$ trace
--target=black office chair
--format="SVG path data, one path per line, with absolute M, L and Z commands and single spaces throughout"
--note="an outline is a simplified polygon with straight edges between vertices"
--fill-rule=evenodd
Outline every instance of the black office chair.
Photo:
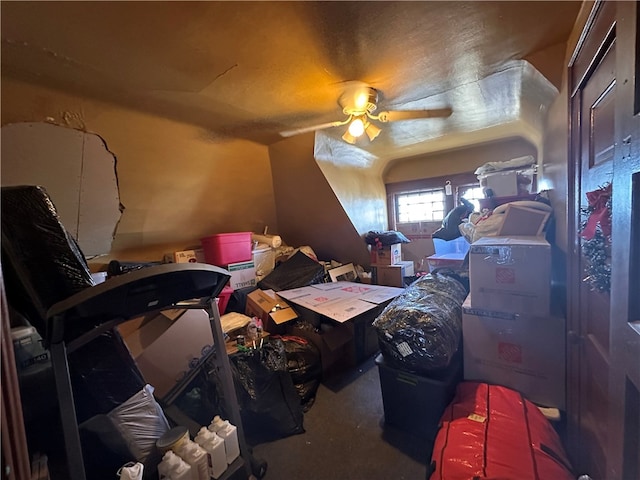
M 154 311 L 181 306 L 187 300 L 190 308 L 202 308 L 208 311 L 214 339 L 222 344 L 223 335 L 215 300 L 231 276 L 227 271 L 215 266 L 203 264 L 170 264 L 153 266 L 119 276 L 97 285 L 93 282 L 85 259 L 78 245 L 60 222 L 53 204 L 43 187 L 34 186 L 3 187 L 1 192 L 2 262 L 8 300 L 27 317 L 41 334 L 50 353 L 58 400 L 70 480 L 82 480 L 86 479 L 67 355 L 112 330 L 122 322 Z M 226 355 L 220 355 L 220 364 L 229 375 L 224 376 L 225 387 L 235 399 L 235 394 Z M 231 408 L 233 416 L 239 418 L 237 404 Z M 114 347 L 121 338 L 115 333 Z M 129 397 L 130 392 L 126 391 L 120 395 Z

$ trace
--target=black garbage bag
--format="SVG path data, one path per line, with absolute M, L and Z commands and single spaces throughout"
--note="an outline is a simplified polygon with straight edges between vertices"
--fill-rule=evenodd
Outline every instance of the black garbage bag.
M 288 370 L 284 343 L 278 338 L 267 341 L 261 348 L 241 351 L 230 357 L 242 420 L 248 437 L 259 438 L 263 441 L 304 433 L 303 422 L 303 411 L 299 397 Z
M 465 286 L 453 277 L 444 273 L 431 273 L 419 278 L 408 287 L 386 307 L 373 323 L 378 335 L 380 349 L 386 361 L 396 368 L 422 374 L 432 374 L 448 367 L 460 345 L 462 326 L 462 304 L 467 294 Z
M 365 234 L 365 241 L 368 245 L 377 246 L 387 246 L 396 244 L 401 243 L 410 243 L 410 241 L 402 232 L 396 231 L 370 231 Z
M 292 289 L 306 286 L 314 284 L 323 283 L 325 274 L 324 266 L 306 255 L 302 252 L 298 251 L 287 260 L 279 265 L 270 273 L 260 281 L 258 285 L 261 289 L 266 290 L 271 289 L 277 291 Z
M 435 231 L 432 235 L 433 238 L 441 239 L 446 241 L 450 241 L 460 237 L 462 235 L 459 229 L 459 225 L 474 211 L 474 205 L 466 199 L 462 198 L 460 200 L 462 204 L 449 211 L 443 220 L 442 227 Z
M 288 369 L 295 387 L 298 393 L 304 412 L 308 411 L 312 405 L 320 383 L 322 372 L 320 353 L 317 347 L 307 339 L 296 336 L 284 336 L 280 338 L 284 343 Z

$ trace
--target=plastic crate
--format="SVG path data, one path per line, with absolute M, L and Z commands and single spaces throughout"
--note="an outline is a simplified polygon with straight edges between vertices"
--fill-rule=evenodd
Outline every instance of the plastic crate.
M 235 233 L 227 233 L 215 234 L 201 239 L 204 254 L 205 262 L 211 264 L 223 267 L 233 263 L 252 261 L 252 249 L 251 232 L 237 232 Z
M 422 438 L 431 439 L 435 437 L 442 414 L 454 395 L 457 384 L 462 380 L 462 363 L 459 353 L 454 356 L 450 365 L 446 369 L 431 377 L 420 375 L 394 368 L 387 364 L 381 353 L 376 357 L 375 362 L 378 367 L 383 401 L 384 419 L 384 424 L 415 435 Z

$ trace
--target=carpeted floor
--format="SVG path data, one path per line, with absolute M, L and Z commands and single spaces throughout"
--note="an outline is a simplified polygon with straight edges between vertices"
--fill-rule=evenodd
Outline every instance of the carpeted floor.
M 431 452 L 430 441 L 384 426 L 384 415 L 378 368 L 372 358 L 359 366 L 320 385 L 314 404 L 304 416 L 305 433 L 270 442 L 253 445 L 254 456 L 265 460 L 268 464 L 265 480 L 424 480 Z

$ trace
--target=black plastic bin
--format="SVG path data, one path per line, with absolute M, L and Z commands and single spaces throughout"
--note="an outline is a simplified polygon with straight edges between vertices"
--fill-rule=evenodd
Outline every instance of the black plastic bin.
M 431 376 L 421 375 L 398 369 L 387 364 L 381 353 L 376 357 L 375 362 L 378 367 L 383 401 L 384 415 L 384 425 L 427 439 L 433 439 L 436 434 L 443 411 L 453 398 L 457 384 L 462 380 L 462 363 L 459 355 L 454 356 L 450 365 L 445 369 Z

